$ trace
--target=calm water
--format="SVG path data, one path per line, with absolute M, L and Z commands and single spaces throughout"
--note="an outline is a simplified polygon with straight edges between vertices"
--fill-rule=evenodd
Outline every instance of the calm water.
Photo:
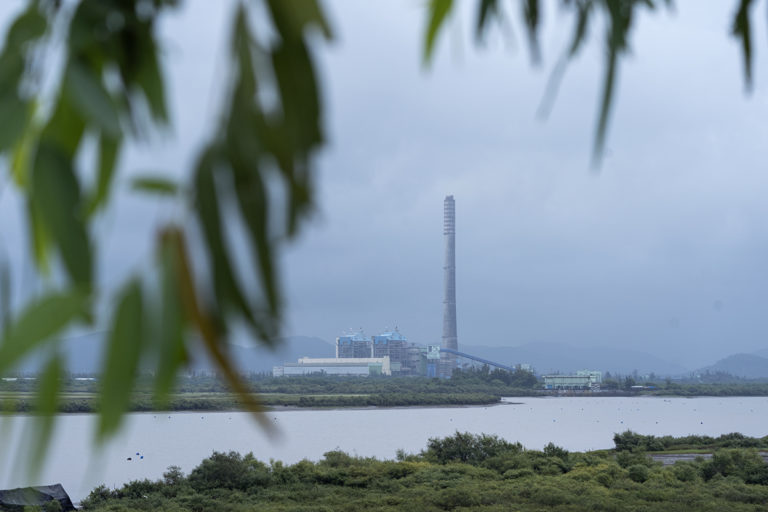
M 317 461 L 324 452 L 338 448 L 354 455 L 394 458 L 397 449 L 416 452 L 423 448 L 430 437 L 446 436 L 458 431 L 495 434 L 512 441 L 519 441 L 528 448 L 539 449 L 551 441 L 570 450 L 586 450 L 612 447 L 613 433 L 629 429 L 645 434 L 668 435 L 704 434 L 715 435 L 737 431 L 750 436 L 768 435 L 768 397 L 751 397 L 671 399 L 645 397 L 641 398 L 515 398 L 502 405 L 485 407 L 334 410 L 297 410 L 270 412 L 268 416 L 279 434 L 270 438 L 246 413 L 206 413 L 130 414 L 122 432 L 116 440 L 100 450 L 93 448 L 93 417 L 89 415 L 60 416 L 55 438 L 42 474 L 36 482 L 30 482 L 15 468 L 21 440 L 30 429 L 32 419 L 24 416 L 12 417 L 1 424 L 0 488 L 37 484 L 62 483 L 74 500 L 80 500 L 97 485 L 117 486 L 132 479 L 159 478 L 169 465 L 179 465 L 186 473 L 214 451 L 252 452 L 261 460 L 277 459 L 290 463 L 306 458 Z

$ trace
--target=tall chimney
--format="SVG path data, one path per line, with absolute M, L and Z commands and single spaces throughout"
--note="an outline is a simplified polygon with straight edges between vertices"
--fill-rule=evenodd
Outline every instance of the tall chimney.
M 443 325 L 442 348 L 458 350 L 457 331 L 456 307 L 455 262 L 455 204 L 453 196 L 449 194 L 444 201 L 444 227 L 445 249 L 444 284 L 443 319 Z M 441 376 L 450 377 L 456 365 L 456 355 L 443 352 L 441 359 Z

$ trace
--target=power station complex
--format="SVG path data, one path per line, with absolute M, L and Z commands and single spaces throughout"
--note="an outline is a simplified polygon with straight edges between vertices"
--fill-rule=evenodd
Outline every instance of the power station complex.
M 481 363 L 511 371 L 522 368 L 526 369 L 526 365 L 520 365 L 516 368 L 460 352 L 458 346 L 456 303 L 456 267 L 455 254 L 456 214 L 454 197 L 449 195 L 444 198 L 443 211 L 444 260 L 443 275 L 443 320 L 441 345 L 421 345 L 410 342 L 396 329 L 368 337 L 361 330 L 339 336 L 336 341 L 334 358 L 301 358 L 295 363 L 288 363 L 273 368 L 273 376 L 285 376 L 314 374 L 367 376 L 372 375 L 420 375 L 432 377 L 450 378 L 457 365 L 457 358 L 462 357 Z M 545 376 L 545 388 L 550 389 L 598 389 L 601 379 L 600 372 L 583 371 L 576 375 L 555 375 Z
M 316 373 L 332 375 L 354 375 L 358 376 L 377 375 L 421 375 L 434 377 L 438 376 L 441 352 L 439 346 L 424 346 L 409 342 L 405 336 L 396 329 L 368 337 L 361 331 L 342 335 L 336 338 L 336 358 L 301 358 L 295 363 L 286 363 L 282 366 L 273 368 L 273 376 L 302 375 Z
M 455 203 L 453 195 L 445 196 L 443 210 L 443 232 L 445 244 L 444 262 L 443 327 L 441 346 L 431 345 L 426 346 L 408 342 L 406 337 L 397 330 L 389 331 L 370 337 L 365 336 L 362 331 L 343 335 L 336 339 L 335 358 L 301 358 L 295 363 L 288 363 L 273 368 L 273 375 L 279 376 L 302 375 L 316 373 L 340 375 L 423 375 L 435 377 L 449 378 L 457 364 L 458 346 L 456 309 L 455 220 Z

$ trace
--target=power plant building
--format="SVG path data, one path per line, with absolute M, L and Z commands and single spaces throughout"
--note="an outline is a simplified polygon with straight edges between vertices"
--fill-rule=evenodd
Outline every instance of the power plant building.
M 599 390 L 602 382 L 602 371 L 582 370 L 573 375 L 562 375 L 558 374 L 552 375 L 544 375 L 544 388 L 550 390 Z
M 400 373 L 403 369 L 413 367 L 409 362 L 409 345 L 406 337 L 396 330 L 391 332 L 386 332 L 372 337 L 372 357 L 381 357 L 388 356 L 390 360 L 393 372 Z
M 389 357 L 385 356 L 380 358 L 301 358 L 295 363 L 286 363 L 282 366 L 273 367 L 273 376 L 277 377 L 288 376 L 308 375 L 315 374 L 345 376 L 356 376 L 365 377 L 375 375 L 392 375 Z
M 373 357 L 372 346 L 371 339 L 366 337 L 361 330 L 355 333 L 342 335 L 336 339 L 336 358 L 368 358 Z

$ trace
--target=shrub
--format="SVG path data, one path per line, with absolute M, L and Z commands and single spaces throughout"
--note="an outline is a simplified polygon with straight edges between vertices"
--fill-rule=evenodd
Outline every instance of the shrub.
M 649 475 L 649 470 L 647 466 L 639 464 L 635 464 L 628 468 L 628 472 L 629 478 L 635 482 L 639 483 L 643 483 L 648 479 Z
M 452 436 L 441 439 L 437 438 L 429 438 L 427 449 L 420 454 L 430 461 L 445 464 L 452 462 L 461 462 L 476 465 L 491 457 L 507 453 L 513 454 L 522 452 L 524 447 L 519 443 L 510 443 L 494 435 L 463 433 L 457 432 Z
M 189 474 L 188 480 L 193 489 L 199 492 L 211 489 L 220 488 L 245 491 L 253 487 L 259 487 L 267 485 L 271 479 L 270 469 L 263 463 L 255 459 L 252 454 L 242 456 L 235 452 L 224 453 L 214 452 L 212 456 L 205 460 Z
M 682 482 L 692 482 L 698 480 L 699 474 L 696 465 L 686 461 L 677 461 L 672 468 L 672 472 L 677 479 Z
M 547 457 L 557 457 L 563 460 L 563 461 L 567 460 L 569 456 L 569 452 L 563 448 L 558 446 L 551 442 L 544 447 L 543 452 Z

